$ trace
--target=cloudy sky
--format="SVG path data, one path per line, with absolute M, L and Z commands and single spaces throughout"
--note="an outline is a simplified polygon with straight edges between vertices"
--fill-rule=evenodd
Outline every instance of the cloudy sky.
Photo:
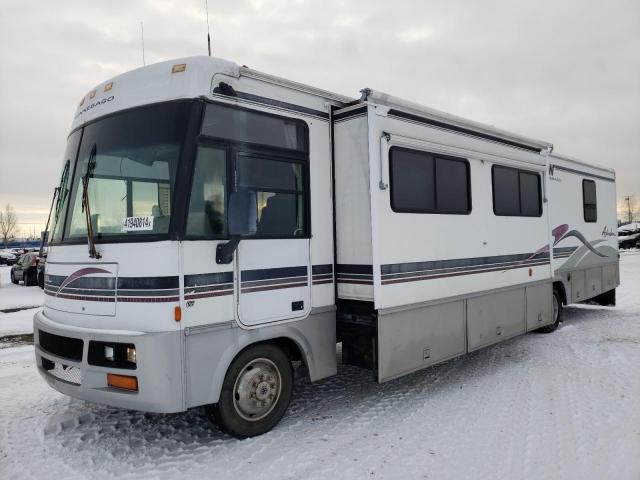
M 640 205 L 640 2 L 636 0 L 437 1 L 311 0 L 209 0 L 214 54 L 257 69 L 355 97 L 361 88 L 371 87 L 465 117 L 552 142 L 557 151 L 616 168 L 618 176 L 618 196 L 633 194 Z M 141 65 L 140 20 L 144 21 L 146 63 L 206 53 L 206 30 L 204 0 L 92 1 L 3 0 L 0 28 L 0 205 L 12 202 L 25 229 L 45 221 L 53 188 L 57 183 L 66 136 L 77 103 L 97 82 Z

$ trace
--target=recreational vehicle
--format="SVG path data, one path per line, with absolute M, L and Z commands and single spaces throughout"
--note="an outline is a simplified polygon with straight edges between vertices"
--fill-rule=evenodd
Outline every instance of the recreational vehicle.
M 613 305 L 619 280 L 614 171 L 553 153 L 551 144 L 447 114 L 366 88 L 360 98 L 349 98 L 210 57 L 192 57 L 142 67 L 106 81 L 82 97 L 71 126 L 54 203 L 45 278 L 46 305 L 34 317 L 35 356 L 40 373 L 53 388 L 69 396 L 118 407 L 153 412 L 180 412 L 201 405 L 223 430 L 238 437 L 256 436 L 274 427 L 285 413 L 293 391 L 292 361 L 303 363 L 312 382 L 337 373 L 337 342 L 342 344 L 342 362 L 369 369 L 380 383 L 530 331 L 552 331 L 558 326 L 563 305 L 591 300 Z

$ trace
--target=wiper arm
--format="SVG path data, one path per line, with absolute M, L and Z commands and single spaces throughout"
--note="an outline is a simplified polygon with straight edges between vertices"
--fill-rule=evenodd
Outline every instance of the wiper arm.
M 48 240 L 49 227 L 51 216 L 57 196 L 59 195 L 60 187 L 55 187 L 49 214 L 48 217 L 44 233 L 43 234 L 39 251 L 39 257 L 42 258 L 43 254 L 44 245 Z
M 42 259 L 45 242 L 48 243 L 49 229 L 51 217 L 55 205 L 55 221 L 57 226 L 60 213 L 61 204 L 64 200 L 62 190 L 66 183 L 69 172 L 70 164 L 67 160 L 62 174 L 59 186 L 54 189 L 51 206 L 44 233 L 41 240 L 41 245 L 39 251 L 39 255 Z M 64 196 L 66 198 L 66 190 Z
M 86 173 L 82 180 L 83 184 L 82 205 L 82 209 L 85 214 L 87 229 L 87 238 L 90 258 L 100 259 L 101 256 L 96 249 L 90 209 L 89 194 L 88 189 L 90 176 L 91 177 L 96 164 L 97 147 L 94 143 L 88 161 Z

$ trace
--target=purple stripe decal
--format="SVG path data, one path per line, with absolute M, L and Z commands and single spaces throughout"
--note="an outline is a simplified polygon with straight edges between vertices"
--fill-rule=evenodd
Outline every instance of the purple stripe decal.
M 58 292 L 66 286 L 73 282 L 75 280 L 84 276 L 96 273 L 102 273 L 111 274 L 111 272 L 100 268 L 94 267 L 84 268 L 79 270 L 75 272 L 70 275 L 63 281 L 58 289 Z
M 483 269 L 479 269 L 471 271 L 460 272 L 456 272 L 445 274 L 424 275 L 412 277 L 408 277 L 390 280 L 383 280 L 382 285 L 408 282 L 450 277 L 474 274 L 509 270 L 537 266 L 548 265 L 549 261 L 540 261 L 542 262 L 530 263 L 523 265 L 516 265 L 508 267 L 500 267 Z

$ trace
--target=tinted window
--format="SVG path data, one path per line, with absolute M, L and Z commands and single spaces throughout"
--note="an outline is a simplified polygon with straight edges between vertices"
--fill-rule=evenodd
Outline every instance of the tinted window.
M 394 147 L 390 151 L 391 206 L 395 212 L 422 213 L 464 214 L 470 213 L 469 180 L 469 169 L 468 164 L 465 160 L 436 156 L 430 153 Z
M 541 191 L 540 178 L 539 174 L 532 172 L 494 165 L 492 169 L 493 197 L 494 214 L 504 216 L 540 216 L 542 212 L 541 199 Z
M 520 204 L 521 214 L 525 216 L 536 216 L 540 214 L 540 175 L 533 173 L 519 172 L 520 194 Z
M 493 167 L 493 187 L 494 211 L 496 215 L 519 215 L 520 211 L 519 188 L 518 171 L 514 169 L 499 167 Z
M 240 187 L 253 187 L 257 189 L 278 190 L 290 190 L 301 191 L 303 188 L 303 181 L 302 172 L 303 168 L 301 164 L 267 160 L 255 157 L 242 156 L 241 160 L 238 164 L 238 183 Z
M 272 237 L 280 237 L 303 236 L 307 234 L 306 218 L 305 167 L 302 163 L 274 160 L 258 156 L 250 156 L 241 154 L 238 158 L 237 171 L 237 181 L 239 188 L 252 190 L 256 192 L 258 207 L 258 221 L 257 236 Z
M 305 123 L 299 120 L 283 118 L 258 112 L 233 108 L 211 103 L 207 105 L 202 127 L 202 134 L 209 136 L 225 139 L 293 150 L 307 151 Z
M 583 180 L 583 206 L 584 218 L 585 222 L 597 222 L 597 205 L 596 186 L 595 181 L 589 180 Z
M 436 199 L 437 211 L 445 213 L 465 213 L 470 211 L 470 205 L 467 186 L 468 180 L 468 163 L 461 161 L 440 158 L 436 158 Z
M 227 231 L 226 218 L 226 153 L 224 149 L 200 147 L 197 153 L 190 196 L 186 232 L 187 236 L 197 237 L 206 236 L 225 236 Z
M 391 202 L 393 210 L 399 212 L 423 212 L 435 210 L 434 171 L 433 158 L 428 154 L 421 152 L 393 148 L 390 152 Z

